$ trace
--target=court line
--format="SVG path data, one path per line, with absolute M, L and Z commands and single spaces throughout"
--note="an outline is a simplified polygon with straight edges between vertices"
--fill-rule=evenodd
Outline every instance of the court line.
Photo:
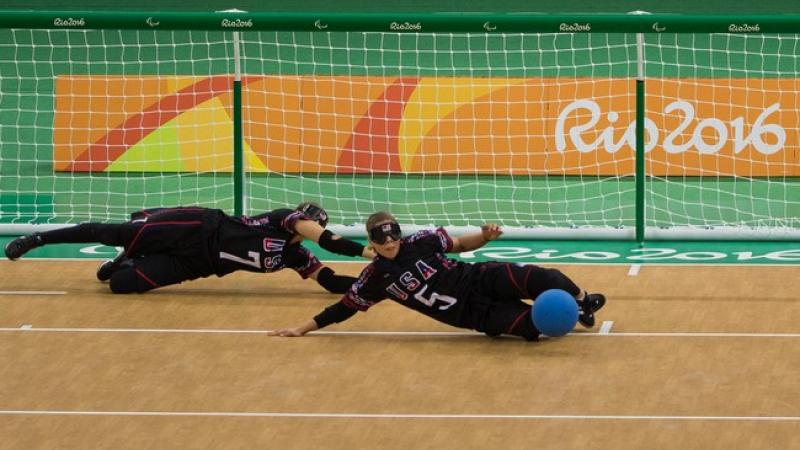
M 632 264 L 629 269 L 628 274 L 628 276 L 637 276 L 639 273 L 641 268 L 641 264 Z
M 530 420 L 615 420 L 638 421 L 646 420 L 667 421 L 770 421 L 793 422 L 800 421 L 800 416 L 690 416 L 660 415 L 560 415 L 512 414 L 397 414 L 341 413 L 292 413 L 270 412 L 224 412 L 202 411 L 89 411 L 63 410 L 0 410 L 0 415 L 61 415 L 84 416 L 161 416 L 184 417 L 247 417 L 270 418 L 335 418 L 400 419 L 513 419 Z
M 0 332 L 24 332 L 29 333 L 34 332 L 57 333 L 153 333 L 176 334 L 268 334 L 271 330 L 224 329 L 164 329 L 142 328 L 70 328 L 48 327 L 34 327 L 28 323 L 18 328 L 0 327 Z M 483 336 L 483 334 L 475 332 L 426 332 L 404 331 L 314 331 L 308 334 L 323 335 L 369 335 L 424 336 Z
M 143 328 L 80 328 L 34 327 L 28 323 L 20 327 L 0 327 L 0 332 L 49 333 L 153 333 L 176 334 L 266 334 L 272 330 L 220 329 L 165 329 Z M 800 333 L 745 333 L 695 332 L 607 332 L 602 328 L 597 332 L 585 332 L 569 333 L 568 336 L 581 337 L 701 337 L 724 338 L 800 338 Z M 481 333 L 465 331 L 442 332 L 428 331 L 313 331 L 308 335 L 355 335 L 380 336 L 462 337 L 485 336 Z
M 0 291 L 0 295 L 64 295 L 68 293 L 65 291 Z

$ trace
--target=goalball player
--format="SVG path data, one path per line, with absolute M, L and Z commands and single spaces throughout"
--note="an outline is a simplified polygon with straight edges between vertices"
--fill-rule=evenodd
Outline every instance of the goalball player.
M 130 221 L 120 224 L 89 223 L 20 237 L 8 243 L 5 248 L 5 254 L 10 260 L 15 260 L 34 248 L 56 243 L 100 243 L 111 246 L 123 246 L 124 250 L 118 257 L 101 265 L 96 276 L 102 281 L 110 280 L 110 289 L 115 293 L 141 293 L 157 288 L 212 275 L 223 276 L 238 270 L 257 272 L 273 272 L 286 268 L 294 269 L 302 278 L 313 278 L 323 287 L 332 293 L 344 293 L 354 281 L 354 277 L 339 275 L 324 265 L 307 249 L 300 244 L 305 239 L 311 239 L 330 252 L 353 257 L 360 256 L 371 259 L 376 255 L 372 250 L 356 242 L 340 237 L 325 229 L 328 219 L 327 213 L 319 205 L 310 202 L 301 204 L 295 209 L 278 209 L 256 216 L 232 217 L 220 210 L 196 207 L 161 208 L 144 210 L 133 213 Z
M 446 257 L 444 253 L 470 251 L 479 248 L 503 234 L 500 227 L 494 224 L 483 225 L 480 232 L 452 238 L 443 228 L 423 231 L 402 239 L 400 226 L 392 215 L 386 212 L 379 212 L 370 216 L 366 224 L 370 245 L 379 255 L 364 270 L 340 301 L 330 306 L 301 326 L 271 331 L 272 335 L 295 337 L 343 321 L 387 298 L 441 322 L 457 327 L 473 329 L 491 336 L 504 334 L 518 336 L 528 340 L 538 340 L 540 333 L 533 324 L 530 305 L 521 299 L 534 299 L 547 289 L 562 289 L 573 295 L 579 307 L 579 323 L 588 328 L 595 325 L 595 313 L 604 306 L 606 300 L 602 294 L 587 294 L 558 269 L 547 269 L 538 266 L 496 262 L 476 263 L 460 262 Z

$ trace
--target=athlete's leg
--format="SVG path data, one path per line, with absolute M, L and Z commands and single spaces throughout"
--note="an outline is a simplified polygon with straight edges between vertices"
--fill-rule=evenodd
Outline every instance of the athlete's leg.
M 115 293 L 142 293 L 154 289 L 210 275 L 210 273 L 201 273 L 194 269 L 188 261 L 183 258 L 162 254 L 156 254 L 133 259 L 131 264 L 121 268 L 112 274 L 110 280 L 110 288 Z
M 44 245 L 41 240 L 41 236 L 37 233 L 19 237 L 7 243 L 4 249 L 5 256 L 11 260 L 15 260 L 31 250 Z
M 490 336 L 497 336 L 504 334 L 518 336 L 530 341 L 538 340 L 540 333 L 533 324 L 530 305 L 518 299 L 507 299 L 500 301 L 495 301 L 487 311 L 486 315 L 483 322 L 483 330 L 479 330 Z
M 534 299 L 545 290 L 552 289 L 563 289 L 577 298 L 582 297 L 583 292 L 570 278 L 557 269 L 549 269 L 534 265 L 526 265 L 507 263 L 490 263 L 481 265 L 481 286 L 486 294 L 506 298 L 521 298 Z
M 105 263 L 98 271 L 98 278 L 102 280 L 110 276 L 113 292 L 140 292 L 209 275 L 215 271 L 208 257 L 207 229 L 214 224 L 219 212 L 202 208 L 163 208 L 155 210 L 147 210 L 147 214 L 130 222 L 137 227 L 131 238 L 126 241 L 124 253 L 112 262 Z
M 41 239 L 44 245 L 50 244 L 67 243 L 99 243 L 111 246 L 124 246 L 133 236 L 138 227 L 127 222 L 120 224 L 86 223 L 70 227 L 40 233 Z
M 18 238 L 8 243 L 5 249 L 6 256 L 10 259 L 16 259 L 33 249 L 48 244 L 71 243 L 100 243 L 111 246 L 123 246 L 134 236 L 137 226 L 129 223 L 117 224 L 86 223 L 68 227 L 40 233 L 36 233 Z
M 172 208 L 168 209 L 161 209 L 155 214 L 150 215 L 140 221 L 131 222 L 139 225 L 136 233 L 126 244 L 125 249 L 128 257 L 134 257 L 162 253 L 178 254 L 184 256 L 189 256 L 187 252 L 192 252 L 201 257 L 208 244 L 206 240 L 208 236 L 207 230 L 212 228 L 218 212 L 201 208 Z
M 580 309 L 579 321 L 584 327 L 591 328 L 595 323 L 594 313 L 603 307 L 605 303 L 605 297 L 601 294 L 588 294 L 577 286 L 571 279 L 558 269 L 544 268 L 534 265 L 525 265 L 506 263 L 490 263 L 481 268 L 483 272 L 483 288 L 502 298 L 515 297 L 533 299 L 546 290 L 551 289 L 562 289 L 573 295 Z

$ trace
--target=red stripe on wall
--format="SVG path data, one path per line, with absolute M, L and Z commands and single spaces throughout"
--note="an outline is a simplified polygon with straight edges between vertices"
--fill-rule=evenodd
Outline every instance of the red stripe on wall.
M 73 163 L 67 167 L 66 171 L 85 171 L 96 172 L 103 171 L 130 148 L 170 120 L 202 103 L 222 94 L 232 93 L 233 77 L 229 76 L 217 76 L 203 79 L 182 89 L 174 94 L 163 98 L 140 113 L 131 117 L 90 146 L 86 151 L 76 157 Z M 254 79 L 242 78 L 242 86 Z
M 420 80 L 419 78 L 398 78 L 385 91 L 383 96 L 372 103 L 366 115 L 357 123 L 350 138 L 342 150 L 337 164 L 339 173 L 354 173 L 397 172 L 401 170 L 398 147 L 398 134 L 402 119 L 402 114 L 407 101 L 415 90 Z

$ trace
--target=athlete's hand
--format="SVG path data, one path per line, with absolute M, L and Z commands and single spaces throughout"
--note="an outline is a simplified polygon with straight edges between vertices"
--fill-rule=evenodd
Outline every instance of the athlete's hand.
M 270 336 L 291 337 L 300 337 L 305 335 L 305 332 L 299 328 L 284 328 L 286 329 L 273 330 L 266 333 Z
M 489 223 L 481 226 L 481 232 L 483 237 L 485 241 L 491 241 L 497 239 L 503 232 L 499 225 L 493 223 Z
M 377 253 L 371 245 L 367 245 L 364 250 L 362 254 L 362 257 L 372 260 L 377 256 Z

